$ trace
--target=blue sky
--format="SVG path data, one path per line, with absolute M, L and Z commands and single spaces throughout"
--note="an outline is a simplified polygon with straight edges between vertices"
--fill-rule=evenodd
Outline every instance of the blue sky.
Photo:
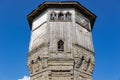
M 37 6 L 43 2 L 45 1 L 43 0 L 1 0 L 0 3 L 0 80 L 17 80 L 24 77 L 25 75 L 28 76 L 29 76 L 28 70 L 27 67 L 27 59 L 28 49 L 30 37 L 30 31 L 29 26 L 27 20 L 27 14 L 29 14 L 33 9 L 37 8 Z M 93 80 L 120 80 L 120 19 L 120 0 L 78 0 L 80 3 L 95 14 L 97 15 L 97 17 L 93 30 L 93 39 L 95 51 L 95 67 L 93 75 Z M 56 0 L 58 1 L 60 1 L 61 0 Z M 50 1 L 52 1 L 51 0 L 47 0 Z

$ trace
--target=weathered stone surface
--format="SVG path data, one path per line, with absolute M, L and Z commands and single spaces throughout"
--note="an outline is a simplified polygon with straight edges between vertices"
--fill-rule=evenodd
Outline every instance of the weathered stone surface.
M 47 4 L 46 3 L 45 8 L 47 5 L 47 9 L 42 10 L 44 7 L 45 6 L 41 7 L 42 5 L 40 7 L 41 9 L 33 12 L 28 16 L 32 28 L 31 31 L 31 37 L 29 50 L 28 59 L 28 66 L 30 73 L 30 80 L 92 80 L 92 74 L 94 67 L 94 52 L 92 40 L 92 36 L 91 32 L 92 28 L 91 23 L 92 25 L 94 24 L 90 22 L 93 22 L 91 18 L 93 17 L 93 20 L 95 17 L 96 16 L 89 12 L 86 12 L 84 15 L 83 12 L 78 11 L 78 8 L 80 8 L 80 10 L 87 11 L 87 10 L 80 7 L 83 7 L 76 2 L 73 2 L 61 3 L 61 7 L 57 7 L 58 3 L 51 2 L 53 3 Z M 70 5 L 74 5 L 78 6 L 77 8 L 74 6 L 71 7 Z M 56 8 L 50 5 L 55 5 L 56 3 Z M 86 15 L 92 17 L 86 17 Z M 33 19 L 32 22 L 30 20 Z

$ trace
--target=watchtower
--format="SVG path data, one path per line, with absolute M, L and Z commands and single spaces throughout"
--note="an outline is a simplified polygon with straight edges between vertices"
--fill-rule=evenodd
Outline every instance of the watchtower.
M 38 8 L 33 11 L 28 15 L 28 19 L 30 26 L 31 32 L 31 36 L 29 48 L 28 61 L 28 65 L 30 73 L 30 80 L 92 80 L 92 74 L 94 66 L 94 52 L 92 40 L 92 34 L 91 34 L 96 16 L 80 4 L 79 2 L 74 1 L 72 2 L 45 2 L 39 6 L 38 7 Z

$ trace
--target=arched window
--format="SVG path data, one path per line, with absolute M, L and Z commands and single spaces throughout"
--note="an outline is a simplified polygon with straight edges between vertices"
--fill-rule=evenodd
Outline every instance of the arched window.
M 60 12 L 58 15 L 58 20 L 64 20 L 64 14 Z
M 50 15 L 50 20 L 55 20 L 57 16 L 58 15 L 54 12 L 53 11 Z
M 65 16 L 66 21 L 67 20 L 71 20 L 71 13 L 67 12 Z
M 57 44 L 58 44 L 58 51 L 64 51 L 64 42 L 61 40 L 59 40 Z

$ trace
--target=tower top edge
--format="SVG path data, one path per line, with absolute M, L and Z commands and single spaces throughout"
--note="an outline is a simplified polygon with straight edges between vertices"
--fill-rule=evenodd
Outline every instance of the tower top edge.
M 27 15 L 28 21 L 30 26 L 30 30 L 32 26 L 31 27 L 33 19 L 35 18 L 45 10 L 49 8 L 74 8 L 79 10 L 77 11 L 81 11 L 83 15 L 84 15 L 89 18 L 91 23 L 91 25 L 92 29 L 97 16 L 90 11 L 79 3 L 78 1 L 51 1 L 47 2 L 48 1 L 44 2 L 37 7 L 39 8 L 34 9 L 32 12 Z

